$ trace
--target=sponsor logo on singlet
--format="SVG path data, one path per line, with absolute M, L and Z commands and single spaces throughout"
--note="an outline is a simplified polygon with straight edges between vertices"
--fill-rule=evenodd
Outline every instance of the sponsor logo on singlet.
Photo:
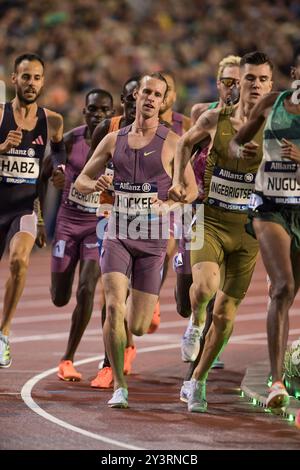
M 254 187 L 255 174 L 250 172 L 246 173 L 237 172 L 225 169 L 219 167 L 215 167 L 211 180 L 208 198 L 208 204 L 218 206 L 230 210 L 246 211 L 248 206 L 250 196 L 253 191 Z
M 88 194 L 84 194 L 80 192 L 75 188 L 74 183 L 71 183 L 67 202 L 69 205 L 76 206 L 80 210 L 92 213 L 96 213 L 98 207 L 100 202 L 100 192 L 95 192 Z
M 122 214 L 126 214 L 130 216 L 145 215 L 150 213 L 153 198 L 157 198 L 157 185 L 153 183 L 140 183 L 114 182 L 115 196 L 115 203 L 114 207 L 115 211 Z
M 0 155 L 0 173 L 1 181 L 8 183 L 17 183 L 36 184 L 37 179 L 39 175 L 39 158 L 34 158 L 35 152 L 33 149 L 21 150 L 16 149 L 11 149 L 9 153 L 13 153 L 15 155 Z M 17 150 L 18 150 L 19 154 L 15 154 Z
M 264 195 L 273 199 L 275 203 L 286 204 L 300 204 L 300 186 L 296 180 L 296 176 L 297 164 L 292 162 L 282 161 L 265 161 L 263 188 Z

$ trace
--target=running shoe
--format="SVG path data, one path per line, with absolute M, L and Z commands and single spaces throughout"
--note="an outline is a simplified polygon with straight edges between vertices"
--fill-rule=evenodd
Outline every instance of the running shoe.
M 196 412 L 201 413 L 206 411 L 207 409 L 206 392 L 206 382 L 205 380 L 201 381 L 199 381 L 195 379 L 191 379 L 190 384 L 190 393 L 188 399 L 188 411 L 191 412 Z
M 81 373 L 77 372 L 73 365 L 73 362 L 69 360 L 62 360 L 59 364 L 57 376 L 62 380 L 67 381 L 80 381 L 82 377 Z
M 123 371 L 125 375 L 129 375 L 131 373 L 132 367 L 132 363 L 136 356 L 137 351 L 135 346 L 130 346 L 126 348 L 125 347 L 124 356 L 124 367 Z
M 181 350 L 182 360 L 185 362 L 194 362 L 198 355 L 200 348 L 200 338 L 203 331 L 203 326 L 199 327 L 192 324 L 192 319 L 191 317 L 188 326 L 182 338 L 181 343 Z
M 149 334 L 151 334 L 155 332 L 158 328 L 160 324 L 160 306 L 159 301 L 158 301 L 155 308 L 151 322 L 150 326 L 147 332 Z
M 114 408 L 128 408 L 128 390 L 125 388 L 120 387 L 122 388 L 119 388 L 115 391 L 114 392 L 112 397 L 108 402 L 109 407 Z
M 90 383 L 91 387 L 96 388 L 105 389 L 112 388 L 113 386 L 113 377 L 112 368 L 110 367 L 105 367 L 98 371 L 98 372 L 96 377 Z
M 281 381 L 278 381 L 273 383 L 269 390 L 269 394 L 266 401 L 266 406 L 269 408 L 274 409 L 281 408 L 289 405 L 289 395 L 284 385 Z
M 1 331 L 0 334 L 0 368 L 9 368 L 12 362 L 12 360 L 10 352 L 10 347 L 8 339 L 8 336 L 3 335 Z
M 190 395 L 191 385 L 191 381 L 184 381 L 180 391 L 180 400 L 183 402 L 188 403 L 189 395 Z
M 217 357 L 214 361 L 211 367 L 211 369 L 224 369 L 224 363 L 220 358 L 218 355 Z

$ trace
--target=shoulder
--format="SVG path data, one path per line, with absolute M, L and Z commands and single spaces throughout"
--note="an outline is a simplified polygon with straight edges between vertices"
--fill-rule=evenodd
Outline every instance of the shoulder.
M 104 120 L 98 124 L 93 133 L 92 138 L 92 146 L 95 147 L 98 145 L 101 140 L 105 137 L 108 132 L 110 125 L 111 120 L 110 119 L 106 119 Z
M 203 127 L 201 128 L 207 129 L 211 128 L 217 124 L 221 110 L 220 108 L 215 108 L 213 109 L 208 109 L 201 114 L 197 120 L 195 125 L 198 127 Z
M 170 129 L 167 135 L 166 139 L 166 143 L 171 146 L 176 146 L 178 141 L 180 137 L 175 132 Z
M 111 148 L 112 149 L 115 145 L 119 130 L 118 130 L 106 134 L 100 142 L 102 144 L 107 148 Z
M 211 103 L 198 103 L 194 105 L 193 104 L 191 111 L 191 118 L 192 122 L 196 122 L 200 115 L 207 110 L 210 104 Z

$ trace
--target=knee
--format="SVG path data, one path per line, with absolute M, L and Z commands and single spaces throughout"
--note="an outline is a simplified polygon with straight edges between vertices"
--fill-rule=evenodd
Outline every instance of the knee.
M 77 298 L 77 302 L 84 304 L 88 302 L 93 300 L 93 298 L 95 287 L 93 283 L 89 280 L 85 280 L 85 281 L 79 284 L 76 296 Z
M 193 284 L 191 287 L 190 291 L 192 303 L 195 304 L 207 303 L 211 299 L 214 294 L 214 291 L 210 288 L 208 284 Z
M 182 317 L 185 318 L 189 318 L 191 314 L 191 306 L 189 298 L 187 299 L 185 299 L 177 298 L 176 302 L 176 306 L 178 314 Z
M 130 332 L 136 336 L 142 336 L 148 331 L 141 325 L 129 325 Z
M 105 323 L 106 327 L 108 327 L 113 330 L 118 329 L 122 326 L 124 327 L 124 322 L 125 304 L 122 303 L 115 300 L 114 301 L 110 301 L 106 303 L 106 318 Z
M 51 288 L 51 296 L 53 304 L 57 307 L 61 307 L 65 306 L 69 302 L 70 296 L 69 294 L 64 292 L 61 290 Z
M 66 290 L 61 287 L 59 289 L 59 286 L 55 284 L 53 286 L 53 283 L 50 290 L 51 292 L 51 298 L 54 305 L 58 307 L 62 307 L 66 305 L 69 301 L 71 296 L 71 291 L 70 289 Z
M 234 320 L 226 315 L 222 314 L 215 314 L 214 312 L 213 317 L 213 323 L 215 327 L 218 331 L 220 333 L 225 337 L 223 338 L 229 338 L 233 329 Z
M 28 268 L 29 261 L 28 257 L 27 257 L 23 255 L 19 255 L 15 254 L 17 255 L 12 255 L 10 262 L 10 270 L 13 276 L 17 278 L 21 277 L 25 275 Z
M 290 280 L 285 279 L 277 283 L 272 284 L 271 295 L 271 299 L 274 300 L 281 302 L 285 302 L 292 303 L 294 299 L 295 287 L 294 283 L 292 279 Z

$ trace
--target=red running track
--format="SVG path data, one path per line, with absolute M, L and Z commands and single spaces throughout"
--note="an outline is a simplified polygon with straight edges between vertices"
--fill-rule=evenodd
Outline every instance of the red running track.
M 126 410 L 111 410 L 106 404 L 112 392 L 92 389 L 89 384 L 96 373 L 99 358 L 103 353 L 103 344 L 96 298 L 93 316 L 76 355 L 77 367 L 83 374 L 83 380 L 79 383 L 66 383 L 58 380 L 55 372 L 57 364 L 65 349 L 70 323 L 70 315 L 74 306 L 74 295 L 69 305 L 63 308 L 57 308 L 52 305 L 49 294 L 50 272 L 50 260 L 49 251 L 35 251 L 32 257 L 25 291 L 13 323 L 11 342 L 13 361 L 11 368 L 0 370 L 0 394 L 1 412 L 0 449 L 65 449 L 100 450 L 157 449 L 199 450 L 204 449 L 300 449 L 300 433 L 292 423 L 264 412 L 262 408 L 255 408 L 239 396 L 239 387 L 247 366 L 267 358 L 266 327 L 266 277 L 261 262 L 259 262 L 248 294 L 240 308 L 231 340 L 222 355 L 226 366 L 223 371 L 211 371 L 208 382 L 208 412 L 204 414 L 192 414 L 187 412 L 186 405 L 179 401 L 179 390 L 188 365 L 181 363 L 179 344 L 186 321 L 177 315 L 174 307 L 173 292 L 175 278 L 172 272 L 168 278 L 161 294 L 162 323 L 157 333 L 136 339 L 138 351 L 132 374 L 128 379 L 130 408 Z M 290 330 L 290 340 L 296 340 L 300 334 L 299 298 L 295 300 L 291 313 Z M 6 258 L 0 265 L 0 297 L 1 301 L 8 267 Z

